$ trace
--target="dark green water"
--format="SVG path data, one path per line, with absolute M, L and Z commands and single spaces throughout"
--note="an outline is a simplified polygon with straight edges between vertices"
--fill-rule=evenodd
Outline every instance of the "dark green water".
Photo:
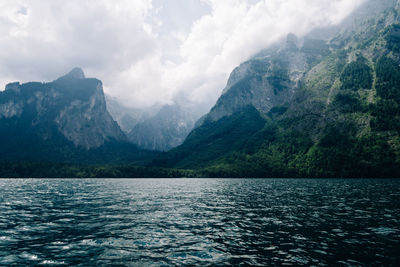
M 349 180 L 231 179 L 67 179 L 21 179 L 17 180 L 1 179 L 0 184 L 0 265 L 112 265 L 135 266 L 216 265 L 341 265 L 346 266 L 369 265 L 400 266 L 400 180 Z

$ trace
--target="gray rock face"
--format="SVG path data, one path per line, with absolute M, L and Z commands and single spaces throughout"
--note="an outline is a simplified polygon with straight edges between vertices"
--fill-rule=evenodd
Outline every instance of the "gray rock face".
M 107 111 L 101 82 L 100 81 L 96 87 L 96 93 L 91 96 L 88 101 L 76 100 L 72 101 L 69 105 L 62 109 L 55 119 L 56 124 L 59 130 L 67 139 L 71 141 L 77 146 L 84 147 L 88 149 L 98 147 L 104 144 L 105 141 L 110 139 L 119 140 L 125 140 L 125 136 Z
M 121 128 L 127 135 L 130 142 L 143 149 L 161 151 L 166 151 L 181 144 L 186 137 L 193 128 L 196 121 L 211 108 L 204 103 L 196 104 L 192 103 L 186 99 L 182 98 L 176 99 L 174 104 L 164 105 L 157 104 L 149 107 L 139 109 L 122 105 L 117 98 L 106 95 L 107 109 L 116 122 L 117 121 Z
M 13 82 L 15 83 L 10 83 L 6 85 L 5 90 L 10 90 L 14 91 L 19 92 L 20 87 L 20 83 L 18 82 Z
M 150 118 L 149 118 L 138 124 L 129 132 L 128 137 L 131 142 L 141 148 L 151 150 L 166 151 L 181 144 L 189 133 L 193 128 L 196 121 L 200 115 L 196 112 L 192 110 L 183 108 L 176 104 L 174 105 L 164 105 L 157 114 Z
M 377 15 L 381 15 L 394 6 L 399 6 L 400 0 L 366 0 L 359 9 L 338 25 L 314 30 L 301 40 L 293 34 L 288 34 L 287 38 L 264 50 L 251 59 L 243 63 L 232 71 L 226 86 L 217 102 L 210 112 L 196 123 L 197 128 L 204 123 L 216 121 L 235 112 L 248 105 L 254 106 L 260 112 L 265 114 L 274 106 L 286 105 L 291 102 L 294 94 L 301 85 L 306 73 L 325 57 L 331 54 L 331 49 L 355 47 L 359 42 L 354 38 L 354 32 L 358 33 L 357 39 L 367 39 L 376 35 L 376 29 L 365 23 L 366 19 L 375 19 Z M 394 17 L 392 18 L 385 18 L 387 24 L 393 23 Z
M 47 140 L 55 135 L 54 130 L 55 129 L 76 146 L 88 149 L 100 147 L 107 141 L 125 141 L 126 137 L 117 124 L 112 118 L 107 110 L 101 81 L 94 79 L 87 79 L 81 69 L 75 68 L 68 74 L 50 83 L 29 83 L 25 84 L 13 83 L 6 86 L 6 90 L 0 94 L 0 118 L 9 119 L 13 119 L 17 125 L 21 125 L 28 130 L 34 127 L 34 132 L 42 137 L 43 140 Z
M 0 118 L 4 117 L 5 118 L 11 118 L 15 116 L 19 117 L 22 113 L 22 106 L 23 106 L 21 102 L 16 102 L 11 100 L 3 104 L 0 104 Z
M 277 48 L 263 53 L 246 62 L 243 63 L 232 72 L 220 98 L 210 112 L 197 125 L 207 122 L 217 121 L 223 117 L 229 115 L 245 106 L 252 105 L 258 110 L 263 113 L 267 113 L 272 107 L 284 104 L 290 100 L 299 84 L 300 81 L 309 65 L 309 58 L 306 51 L 302 50 L 302 47 L 298 47 L 298 41 L 296 36 L 289 33 L 286 44 L 283 48 Z
M 149 118 L 153 111 L 156 115 L 157 108 L 149 110 L 150 109 L 139 109 L 125 106 L 120 103 L 118 99 L 110 96 L 106 94 L 105 97 L 108 111 L 113 118 L 119 125 L 122 131 L 129 133 L 135 125 Z
M 85 77 L 85 75 L 82 69 L 77 67 L 76 67 L 72 69 L 69 73 L 64 76 L 64 77 L 68 77 L 74 79 L 84 79 Z

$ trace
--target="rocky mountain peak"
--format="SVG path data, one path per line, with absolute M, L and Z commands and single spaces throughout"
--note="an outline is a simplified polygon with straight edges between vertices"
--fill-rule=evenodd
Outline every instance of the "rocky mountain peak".
M 84 79 L 85 77 L 85 75 L 82 69 L 78 67 L 76 67 L 72 69 L 69 73 L 64 76 L 65 77 L 67 77 L 75 79 Z
M 5 90 L 10 90 L 19 91 L 20 87 L 20 83 L 18 82 L 14 82 L 12 83 L 8 83 L 5 88 Z
M 59 139 L 63 139 L 73 143 L 76 147 L 87 149 L 98 148 L 107 142 L 116 141 L 125 141 L 126 137 L 107 110 L 101 81 L 94 78 L 85 78 L 83 71 L 79 68 L 75 68 L 67 74 L 50 83 L 32 82 L 21 84 L 19 82 L 8 84 L 5 91 L 0 93 L 0 123 L 6 124 L 11 122 L 3 121 L 7 119 L 12 121 L 16 128 L 23 129 L 28 132 L 32 132 L 35 137 L 45 141 Z M 11 126 L 4 130 L 14 129 Z
M 163 105 L 158 113 L 144 121 L 139 123 L 132 128 L 128 135 L 129 140 L 141 148 L 151 150 L 167 151 L 181 144 L 192 129 L 193 129 L 195 121 L 200 117 L 189 107 L 183 107 L 178 104 Z

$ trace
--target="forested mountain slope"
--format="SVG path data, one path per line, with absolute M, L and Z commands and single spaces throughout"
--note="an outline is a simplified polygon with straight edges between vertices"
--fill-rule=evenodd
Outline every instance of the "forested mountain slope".
M 285 43 L 263 51 L 234 70 L 222 95 L 210 112 L 198 123 L 199 127 L 192 132 L 181 146 L 163 155 L 154 161 L 154 165 L 184 168 L 194 168 L 202 171 L 205 176 L 311 177 L 400 177 L 400 22 L 398 1 L 390 0 L 381 1 L 370 0 L 334 31 L 332 36 L 322 39 L 315 39 L 313 33 L 298 40 L 295 36 L 289 35 Z

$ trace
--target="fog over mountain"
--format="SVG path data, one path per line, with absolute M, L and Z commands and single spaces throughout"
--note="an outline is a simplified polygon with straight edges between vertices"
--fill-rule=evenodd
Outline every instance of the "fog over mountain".
M 196 127 L 188 135 L 182 144 L 153 160 L 154 166 L 201 170 L 206 177 L 400 177 L 400 44 L 400 0 L 368 0 L 339 25 L 322 28 L 300 37 L 291 33 L 283 40 L 262 51 L 233 70 L 221 95 L 211 110 L 196 123 Z
M 224 87 L 232 69 L 291 31 L 299 37 L 320 26 L 335 25 L 365 1 L 361 0 L 267 0 L 263 1 L 249 0 L 171 0 L 167 1 L 155 0 L 145 0 L 137 1 L 121 0 L 117 2 L 104 0 L 72 0 L 68 1 L 54 0 L 31 1 L 27 0 L 2 0 L 0 4 L 0 88 L 13 81 L 49 81 L 75 66 L 81 66 L 90 77 L 98 77 L 103 81 L 105 92 L 121 101 L 128 107 L 143 108 L 155 105 L 173 104 L 176 98 L 183 99 L 189 102 L 213 105 Z

